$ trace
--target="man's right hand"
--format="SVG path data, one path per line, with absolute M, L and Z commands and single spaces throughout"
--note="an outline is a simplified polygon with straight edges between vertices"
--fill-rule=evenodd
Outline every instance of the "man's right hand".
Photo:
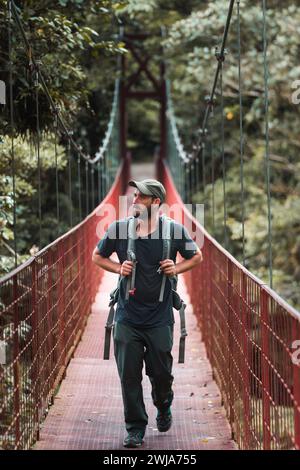
M 120 273 L 123 276 L 129 276 L 132 272 L 133 266 L 133 262 L 128 260 L 127 260 L 122 263 Z

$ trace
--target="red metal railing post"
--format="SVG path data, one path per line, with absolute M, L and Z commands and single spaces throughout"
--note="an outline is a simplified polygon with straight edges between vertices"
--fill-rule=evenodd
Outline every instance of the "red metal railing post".
M 213 353 L 213 349 L 215 346 L 216 336 L 214 316 L 214 295 L 215 297 L 214 288 L 214 283 L 215 275 L 213 261 L 213 253 L 211 244 L 209 240 L 205 239 L 206 247 L 206 254 L 208 257 L 207 262 L 209 266 L 209 273 L 210 295 L 210 311 L 209 334 L 209 340 L 210 358 L 212 366 L 213 371 L 216 366 L 215 355 Z M 205 273 L 202 274 L 205 275 Z
M 14 385 L 13 389 L 14 397 L 14 405 L 15 427 L 15 449 L 20 449 L 20 384 L 20 378 L 19 363 L 20 359 L 19 354 L 19 330 L 18 305 L 18 287 L 17 274 L 13 278 L 13 297 L 14 301 L 13 316 L 13 323 L 14 327 L 13 334 L 13 369 Z
M 87 246 L 89 247 L 87 255 L 89 258 L 90 259 L 91 258 L 93 249 L 92 244 L 92 240 L 94 240 L 92 230 L 92 221 L 93 220 L 89 219 L 87 227 L 87 235 L 88 239 L 87 242 Z M 93 287 L 92 282 L 89 282 L 89 290 L 88 288 L 89 295 L 89 299 L 88 304 L 91 305 L 93 296 Z M 90 264 L 88 259 L 87 263 Z
M 205 239 L 206 246 L 204 257 L 203 263 L 205 263 L 202 268 L 203 278 L 206 277 L 207 296 L 206 297 L 207 301 L 207 305 L 203 306 L 206 310 L 206 320 L 205 324 L 206 330 L 206 346 L 208 357 L 211 362 L 212 367 L 214 367 L 212 350 L 213 346 L 213 333 L 212 310 L 212 303 L 213 299 L 212 292 L 212 286 L 213 282 L 212 279 L 213 275 L 213 271 L 211 261 L 211 255 L 212 255 L 209 242 Z
M 262 389 L 263 411 L 263 446 L 264 450 L 269 450 L 271 446 L 270 417 L 270 375 L 269 373 L 270 371 L 268 362 L 269 358 L 269 326 L 270 328 L 269 320 L 268 295 L 266 291 L 261 287 L 260 294 L 260 302 L 261 324 L 261 354 L 262 376 Z
M 55 374 L 54 372 L 53 384 L 54 386 L 55 382 L 59 369 L 59 362 L 58 364 L 59 356 L 59 345 L 58 330 L 60 311 L 60 266 L 59 261 L 60 257 L 59 246 L 56 246 L 55 255 L 55 285 L 56 283 L 55 292 L 56 305 L 54 310 L 55 314 L 51 315 L 52 331 L 52 354 Z M 51 400 L 54 401 L 54 396 Z
M 50 404 L 52 405 L 54 402 L 54 386 L 56 377 L 55 372 L 56 367 L 55 352 L 55 336 L 54 332 L 55 328 L 55 321 L 57 321 L 58 309 L 58 289 L 57 285 L 58 277 L 59 271 L 58 273 L 57 258 L 57 250 L 51 254 L 52 270 L 51 269 L 52 274 L 52 282 L 53 280 L 52 287 L 53 291 L 52 296 L 52 309 L 49 320 L 50 325 L 50 329 L 49 333 L 50 337 L 49 341 L 50 345 L 51 370 L 51 379 L 49 383 L 49 386 L 52 392 L 50 398 Z M 56 300 L 56 305 L 54 304 Z
M 198 282 L 196 282 L 196 271 L 190 271 L 189 273 L 191 277 L 192 285 L 187 286 L 191 296 L 192 302 L 195 312 L 197 312 L 198 319 L 200 323 L 200 327 L 202 339 L 206 345 L 208 358 L 211 351 L 208 351 L 207 338 L 207 332 L 208 334 L 207 325 L 207 291 L 206 293 L 207 276 L 199 276 Z M 204 257 L 202 269 L 206 272 L 207 261 Z M 199 265 L 196 269 L 198 274 L 201 269 Z
M 87 252 L 89 251 L 89 247 L 87 243 L 88 242 L 87 237 L 87 226 L 86 223 L 83 227 L 83 231 L 82 235 L 83 241 L 83 281 L 84 288 L 83 293 L 83 301 L 84 311 L 86 315 L 86 307 L 88 303 L 87 297 L 88 295 L 88 290 L 86 286 L 88 282 L 88 278 L 87 257 Z
M 78 283 L 77 296 L 80 307 L 79 308 L 80 322 L 79 322 L 81 326 L 82 327 L 84 323 L 85 313 L 83 308 L 82 307 L 83 302 L 82 293 L 83 285 L 82 280 L 82 276 L 81 255 L 81 240 L 82 228 L 80 228 L 77 233 L 77 256 L 78 276 L 77 274 Z
M 296 362 L 296 357 L 293 362 L 293 384 L 294 406 L 294 418 L 295 440 L 295 446 L 296 450 L 300 450 L 300 364 Z M 300 340 L 300 327 L 299 320 L 292 318 L 292 338 L 293 342 Z M 297 353 L 297 357 L 300 355 Z
M 39 414 L 40 392 L 40 380 L 39 373 L 40 375 L 39 364 L 39 334 L 38 330 L 39 326 L 38 317 L 37 287 L 37 262 L 35 258 L 32 263 L 32 329 L 32 345 L 33 367 L 33 372 L 34 404 L 35 430 L 35 434 L 36 440 L 39 440 Z
M 233 285 L 233 273 L 232 262 L 228 257 L 227 262 L 227 272 L 228 276 L 227 285 L 227 294 L 226 298 L 227 304 L 225 307 L 227 309 L 228 329 L 228 348 L 229 354 L 228 361 L 229 359 L 228 368 L 228 374 L 229 392 L 229 418 L 231 426 L 235 425 L 234 424 L 234 386 L 233 388 L 234 372 L 233 366 L 234 362 L 234 346 L 233 335 L 234 321 L 233 314 L 231 310 L 233 306 L 232 298 L 233 299 L 232 293 Z
M 48 267 L 47 274 L 47 314 L 46 312 L 47 318 L 47 342 L 46 340 L 47 348 L 47 367 L 46 365 L 47 375 L 46 379 L 48 382 L 47 395 L 51 388 L 50 379 L 53 368 L 52 355 L 52 322 L 51 320 L 53 312 L 52 310 L 53 306 L 52 297 L 52 278 L 53 266 L 52 251 L 50 248 L 47 252 L 47 263 Z
M 65 294 L 64 271 L 64 251 L 62 245 L 62 241 L 60 241 L 58 246 L 59 254 L 59 271 L 60 275 L 59 284 L 59 316 L 58 323 L 59 327 L 60 343 L 60 348 L 59 346 L 60 351 L 59 358 L 60 362 L 59 367 L 59 371 L 63 367 L 65 367 L 66 357 L 66 352 L 65 329 Z
M 242 327 L 242 336 L 243 354 L 244 352 L 242 367 L 241 366 L 243 383 L 243 394 L 244 416 L 244 449 L 250 449 L 250 424 L 251 420 L 250 401 L 251 392 L 250 377 L 250 373 L 249 369 L 250 365 L 249 340 L 248 336 L 249 332 L 248 319 L 249 315 L 247 299 L 247 279 L 246 274 L 242 272 L 241 298 L 241 302 L 242 308 L 241 307 Z

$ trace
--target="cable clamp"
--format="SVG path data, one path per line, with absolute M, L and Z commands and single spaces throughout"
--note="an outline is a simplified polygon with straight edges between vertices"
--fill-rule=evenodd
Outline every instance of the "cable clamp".
M 219 62 L 223 62 L 225 61 L 225 57 L 228 53 L 228 49 L 224 49 L 224 51 L 222 55 L 221 53 L 218 46 L 216 46 L 215 49 L 215 56 L 218 61 Z
M 216 99 L 214 95 L 212 99 L 210 95 L 206 95 L 204 99 L 206 104 L 211 107 L 212 107 L 215 105 Z

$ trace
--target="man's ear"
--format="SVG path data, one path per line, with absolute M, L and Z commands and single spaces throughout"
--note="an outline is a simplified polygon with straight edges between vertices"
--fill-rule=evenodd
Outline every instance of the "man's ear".
M 154 197 L 152 199 L 152 205 L 154 205 L 158 204 L 160 207 L 161 203 L 160 198 Z

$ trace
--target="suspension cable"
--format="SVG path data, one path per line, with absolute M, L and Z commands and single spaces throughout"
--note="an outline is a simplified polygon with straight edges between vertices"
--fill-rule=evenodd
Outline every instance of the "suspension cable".
M 215 233 L 215 159 L 213 143 L 212 129 L 212 125 L 209 126 L 210 132 L 210 145 L 211 163 L 212 161 L 211 169 L 212 189 L 212 230 L 213 236 Z M 212 120 L 214 114 L 213 107 L 210 114 L 210 120 Z
M 262 0 L 263 20 L 263 52 L 264 74 L 264 97 L 265 119 L 265 173 L 267 196 L 268 224 L 268 245 L 269 267 L 269 277 L 270 287 L 272 288 L 273 283 L 272 254 L 272 242 L 271 203 L 270 180 L 270 166 L 269 143 L 269 92 L 268 94 L 269 86 L 269 77 L 267 55 L 267 30 L 266 7 L 266 0 Z
M 199 187 L 199 166 L 200 168 L 199 154 L 197 154 L 195 160 L 195 190 L 196 194 L 198 192 L 200 188 Z
M 198 159 L 193 159 L 195 160 L 191 160 L 192 167 L 193 167 L 192 184 L 192 188 L 195 188 L 195 192 L 197 192 L 197 171 L 199 171 L 198 164 L 199 166 L 199 162 Z
M 210 103 L 213 102 L 220 72 L 221 72 L 223 66 L 223 62 L 225 58 L 225 50 L 228 34 L 232 16 L 234 4 L 235 0 L 230 0 L 229 8 L 228 10 L 225 28 L 224 31 L 221 46 L 219 55 L 222 60 L 218 61 L 218 64 L 215 75 L 212 90 L 210 96 L 208 105 L 206 107 L 203 121 L 202 126 L 202 130 L 206 129 L 206 125 L 210 108 Z
M 189 183 L 190 193 L 188 202 L 191 203 L 192 203 L 192 194 L 191 189 L 193 186 L 194 177 L 195 169 L 194 161 L 192 160 L 190 165 L 189 166 L 189 175 L 190 173 Z M 193 210 L 193 204 L 192 206 L 192 212 Z
M 95 197 L 94 178 L 94 166 L 91 166 L 91 185 L 92 201 L 92 211 L 95 207 L 95 199 L 94 195 Z
M 70 226 L 73 227 L 73 214 L 72 195 L 72 167 L 71 169 L 72 162 L 71 149 L 70 140 L 68 140 L 67 144 L 68 164 L 68 184 L 69 194 L 70 214 Z
M 191 161 L 184 149 L 178 133 L 171 95 L 170 89 L 170 85 L 169 80 L 166 81 L 167 93 L 167 100 L 168 118 L 171 132 L 175 146 L 178 157 L 177 161 L 178 161 L 180 167 L 180 171 L 179 171 L 181 179 L 180 190 L 182 197 L 186 197 L 185 202 L 189 202 L 189 195 L 188 184 L 190 176 L 190 171 L 189 164 Z M 171 167 L 172 174 L 176 168 Z
M 222 63 L 225 59 L 225 49 L 232 17 L 235 0 L 230 0 L 229 5 L 227 16 L 220 49 L 219 55 L 222 60 L 219 60 L 218 63 L 214 78 L 212 89 L 209 96 L 207 97 L 206 104 L 201 130 L 202 128 L 202 132 L 199 132 L 199 136 L 196 145 L 196 149 L 200 149 L 200 143 L 205 131 L 207 125 L 207 121 L 211 110 L 211 107 L 214 101 L 215 97 L 216 89 L 219 79 L 219 75 L 221 71 Z M 197 150 L 193 157 L 194 159 L 197 154 Z
M 41 249 L 42 229 L 42 214 L 41 191 L 41 172 L 40 149 L 40 129 L 39 106 L 39 73 L 38 68 L 35 70 L 34 83 L 35 92 L 36 110 L 36 149 L 37 155 L 38 177 L 38 207 L 39 229 L 39 249 Z
M 201 147 L 202 165 L 202 179 L 203 193 L 204 202 L 205 204 L 205 199 L 206 181 L 205 168 L 206 160 L 205 162 L 206 154 L 206 136 L 205 134 Z M 206 132 L 206 129 L 205 130 Z
M 55 151 L 55 170 L 56 190 L 56 209 L 57 217 L 56 215 L 57 221 L 57 233 L 59 236 L 59 221 L 60 217 L 59 210 L 59 189 L 58 170 L 58 155 L 57 146 L 58 136 L 57 132 L 58 130 L 57 113 L 55 116 L 55 125 L 54 123 L 55 129 L 54 149 Z
M 100 171 L 99 175 L 100 195 L 100 199 L 102 202 L 103 196 L 103 188 L 102 173 L 103 169 L 102 171 L 102 163 L 103 159 L 102 157 L 99 161 L 99 171 Z
M 79 219 L 81 222 L 82 218 L 82 210 L 81 193 L 81 159 L 79 155 L 78 154 L 77 158 L 78 180 L 78 193 L 79 211 Z
M 89 213 L 89 186 L 88 169 L 88 161 L 85 162 L 85 167 L 86 191 L 86 215 L 90 214 Z
M 226 176 L 225 157 L 224 140 L 225 142 L 224 123 L 224 107 L 223 84 L 223 57 L 219 56 L 217 51 L 217 57 L 219 61 L 220 65 L 220 93 L 221 99 L 220 103 L 221 121 L 221 146 L 222 168 L 223 192 L 223 214 L 224 236 L 224 246 L 226 250 L 228 248 L 227 225 L 227 215 L 226 192 Z
M 102 199 L 101 196 L 101 179 L 100 181 L 101 175 L 101 166 L 100 159 L 97 164 L 97 178 L 98 186 L 97 184 L 98 190 L 98 199 L 99 203 L 100 203 Z
M 241 194 L 241 202 L 242 222 L 241 220 L 242 228 L 242 256 L 243 264 L 245 267 L 245 205 L 244 182 L 244 147 L 243 124 L 243 113 L 242 90 L 241 62 L 241 32 L 240 25 L 241 27 L 240 8 L 240 0 L 237 0 L 237 19 L 238 29 L 237 33 L 238 37 L 238 77 L 239 97 L 240 119 L 240 172 Z
M 107 175 L 108 177 L 107 167 L 106 154 L 104 154 L 103 159 L 103 171 L 102 175 L 104 179 L 103 178 L 103 183 L 104 195 L 107 191 Z
M 188 191 L 191 194 L 194 187 L 198 192 L 199 176 L 199 164 L 200 152 L 201 150 L 202 172 L 202 179 L 203 193 L 205 194 L 206 179 L 205 172 L 205 142 L 203 142 L 204 146 L 200 144 L 206 135 L 207 131 L 207 121 L 213 105 L 219 76 L 223 71 L 223 63 L 225 59 L 226 50 L 225 49 L 234 6 L 234 0 L 230 0 L 220 51 L 218 54 L 218 65 L 216 70 L 211 94 L 207 97 L 205 111 L 202 126 L 199 131 L 198 139 L 193 147 L 192 155 L 187 158 L 183 149 L 179 138 L 174 115 L 172 101 L 170 95 L 169 85 L 167 80 L 168 115 L 175 144 L 178 151 L 178 156 L 188 173 L 186 176 L 184 186 L 186 195 Z M 224 230 L 225 246 L 227 246 L 227 234 L 226 222 L 227 218 L 226 209 L 224 205 Z M 194 176 L 191 170 L 191 166 L 196 169 L 196 173 Z M 223 175 L 225 170 L 225 165 L 223 160 Z M 224 193 L 225 191 L 225 180 L 223 179 Z M 222 153 L 224 161 L 224 149 Z
M 16 214 L 16 168 L 15 163 L 14 140 L 15 125 L 14 121 L 13 100 L 13 73 L 12 50 L 12 15 L 11 0 L 8 0 L 7 6 L 8 8 L 8 40 L 9 72 L 9 97 L 10 119 L 11 143 L 12 174 L 13 192 L 13 222 L 14 244 L 14 262 L 16 268 L 17 266 L 17 237 Z

